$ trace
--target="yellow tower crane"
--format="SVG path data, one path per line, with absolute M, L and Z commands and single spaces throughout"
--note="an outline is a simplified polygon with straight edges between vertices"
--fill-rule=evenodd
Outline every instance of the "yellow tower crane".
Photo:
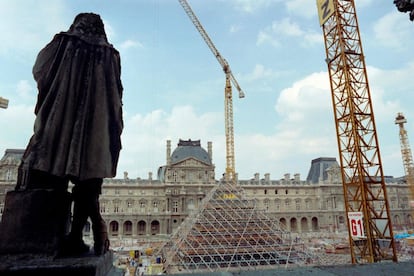
M 407 185 L 410 191 L 410 207 L 413 213 L 410 223 L 412 228 L 414 213 L 414 164 L 411 150 L 406 129 L 405 130 L 404 125 L 407 121 L 403 114 L 404 113 L 398 113 L 395 120 L 395 124 L 399 125 L 399 135 L 400 139 L 401 151 L 405 173 L 405 177 Z
M 0 97 L 0 108 L 6 109 L 8 106 L 8 101 L 9 103 L 8 99 L 7 99 Z
M 235 165 L 234 142 L 233 110 L 232 89 L 231 83 L 235 86 L 239 93 L 239 98 L 244 98 L 245 95 L 232 73 L 228 62 L 224 59 L 216 48 L 186 0 L 179 0 L 179 2 L 208 46 L 220 64 L 225 74 L 226 79 L 225 90 L 225 125 L 226 147 L 226 167 L 225 178 L 226 182 L 235 183 Z
M 391 260 L 397 263 L 397 258 L 386 188 L 383 172 L 369 87 L 366 68 L 355 7 L 354 0 L 316 0 L 320 23 L 323 31 L 333 107 L 343 186 L 345 209 L 347 219 L 352 263 L 370 263 Z

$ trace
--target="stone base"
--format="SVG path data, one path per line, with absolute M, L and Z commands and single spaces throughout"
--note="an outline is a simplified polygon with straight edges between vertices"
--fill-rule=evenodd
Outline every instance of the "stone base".
M 36 275 L 49 276 L 71 276 L 75 275 L 84 276 L 122 276 L 123 272 L 113 266 L 113 254 L 111 250 L 104 255 L 97 257 L 90 253 L 81 257 L 61 258 L 54 258 L 50 256 L 27 254 L 0 255 L 0 275 L 5 276 L 32 276 Z
M 61 192 L 53 190 L 30 190 L 26 191 L 11 191 L 6 194 L 4 210 L 0 227 L 0 254 L 28 254 L 26 253 L 53 255 L 57 253 L 61 241 L 67 233 L 70 220 L 70 208 L 71 200 L 69 192 Z

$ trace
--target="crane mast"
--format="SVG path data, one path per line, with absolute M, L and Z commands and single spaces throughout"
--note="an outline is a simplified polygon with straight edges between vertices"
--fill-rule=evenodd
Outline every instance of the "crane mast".
M 403 114 L 404 113 L 398 113 L 395 120 L 395 124 L 399 125 L 399 133 L 401 149 L 401 153 L 404 167 L 406 182 L 410 191 L 410 207 L 414 216 L 414 164 L 411 150 L 406 129 L 405 130 L 404 125 L 407 121 Z M 409 223 L 413 223 L 412 221 Z
M 226 148 L 226 167 L 225 180 L 228 182 L 235 182 L 235 164 L 234 141 L 233 110 L 232 84 L 235 86 L 239 93 L 239 98 L 244 98 L 244 93 L 232 73 L 228 63 L 221 55 L 211 40 L 207 33 L 194 13 L 186 0 L 179 0 L 179 2 L 194 25 L 220 64 L 225 74 L 226 80 L 224 93 L 225 91 L 225 126 Z
M 343 186 L 345 209 L 347 219 L 352 263 L 371 263 L 389 259 L 396 262 L 397 258 L 387 194 L 383 172 L 367 75 L 354 1 L 350 0 L 317 0 L 317 5 L 320 23 L 323 31 L 333 107 Z

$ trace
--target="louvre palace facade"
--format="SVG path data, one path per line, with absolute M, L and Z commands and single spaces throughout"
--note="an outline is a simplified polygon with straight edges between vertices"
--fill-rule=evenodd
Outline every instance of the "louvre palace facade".
M 130 179 L 126 171 L 122 179 L 105 179 L 100 200 L 101 212 L 107 224 L 111 241 L 139 240 L 143 239 L 162 240 L 168 238 L 179 226 L 190 212 L 196 212 L 202 203 L 203 199 L 215 185 L 222 183 L 222 179 L 216 179 L 215 168 L 212 158 L 213 154 L 212 142 L 207 142 L 207 150 L 201 146 L 200 140 L 180 140 L 175 148 L 171 148 L 171 141 L 166 141 L 166 164 L 159 167 L 156 175 L 149 171 L 147 179 Z M 258 172 L 250 180 L 236 179 L 237 184 L 242 187 L 246 198 L 254 200 L 257 208 L 266 212 L 268 216 L 293 233 L 326 232 L 346 231 L 346 223 L 343 194 L 339 166 L 335 158 L 323 157 L 312 160 L 306 180 L 302 180 L 299 174 L 290 175 L 288 172 L 278 179 L 272 179 L 269 173 L 265 173 L 262 178 Z M 386 177 L 387 192 L 390 204 L 394 230 L 400 230 L 412 226 L 413 221 L 409 204 L 409 190 L 403 178 Z M 0 161 L 0 212 L 3 214 L 5 194 L 14 189 L 21 157 L 24 151 L 20 149 L 8 149 Z M 85 235 L 90 235 L 90 224 L 85 229 Z

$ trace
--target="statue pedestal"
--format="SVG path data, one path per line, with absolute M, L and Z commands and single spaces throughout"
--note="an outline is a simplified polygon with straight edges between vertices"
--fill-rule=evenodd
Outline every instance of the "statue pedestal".
M 11 191 L 6 194 L 5 205 L 0 226 L 0 254 L 24 254 L 31 253 L 36 254 L 55 255 L 63 238 L 67 233 L 70 221 L 70 212 L 71 200 L 70 193 L 66 191 L 44 190 L 15 191 Z
M 0 275 L 30 276 L 37 275 L 50 276 L 61 275 L 81 275 L 90 276 L 123 275 L 122 271 L 117 270 L 113 265 L 113 253 L 110 251 L 101 256 L 95 256 L 92 249 L 89 253 L 76 257 L 56 258 L 61 241 L 69 231 L 71 208 L 71 197 L 68 191 L 40 190 L 16 191 L 9 191 L 6 196 L 4 210 L 0 227 Z

